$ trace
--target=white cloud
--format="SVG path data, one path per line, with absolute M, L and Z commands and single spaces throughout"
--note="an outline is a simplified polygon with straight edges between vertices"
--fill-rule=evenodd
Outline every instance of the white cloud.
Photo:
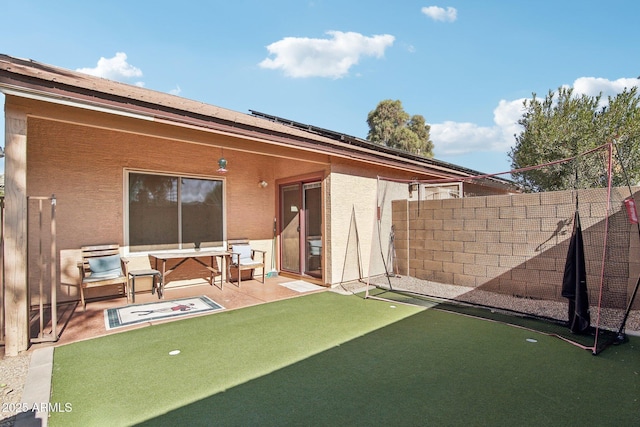
M 140 69 L 127 63 L 127 53 L 119 52 L 112 58 L 108 58 L 101 57 L 98 61 L 96 68 L 80 68 L 75 71 L 95 76 L 117 81 L 125 81 L 142 76 L 143 74 Z M 138 86 L 144 87 L 144 82 L 134 82 Z
M 432 124 L 430 133 L 434 146 L 435 157 L 460 156 L 476 152 L 496 152 L 507 153 L 515 143 L 515 136 L 522 132 L 522 127 L 517 123 L 524 113 L 523 106 L 525 98 L 513 100 L 500 100 L 494 111 L 493 126 L 482 126 L 472 123 L 463 123 L 448 121 L 438 124 Z M 640 85 L 640 80 L 635 78 L 622 78 L 612 81 L 604 78 L 580 77 L 573 82 L 574 94 L 579 95 L 596 96 L 601 92 L 604 98 L 603 103 L 607 101 L 606 96 L 615 96 L 626 88 Z
M 175 86 L 177 87 L 169 91 L 170 94 L 175 95 L 179 95 L 181 93 L 181 89 L 180 86 Z
M 504 152 L 508 151 L 515 141 L 514 134 L 518 134 L 523 130 L 517 122 L 523 114 L 523 99 L 511 101 L 501 100 L 494 110 L 494 126 L 482 126 L 472 123 L 463 123 L 448 121 L 441 124 L 435 124 L 431 125 L 430 135 L 435 147 L 436 157 L 445 156 L 460 155 L 478 151 L 487 151 Z
M 613 97 L 627 89 L 640 85 L 640 80 L 635 78 L 622 78 L 612 81 L 603 78 L 587 77 L 582 77 L 575 80 L 573 84 L 574 92 L 574 96 L 586 95 L 592 97 L 602 94 L 602 98 L 600 99 L 599 108 L 602 108 L 608 106 L 609 101 L 608 97 Z
M 434 143 L 436 157 L 466 154 L 470 152 L 492 150 L 492 148 L 501 137 L 501 131 L 497 126 L 489 127 L 483 127 L 473 123 L 465 122 L 460 122 L 446 121 L 440 124 L 435 124 L 431 125 L 430 134 L 431 138 Z
M 452 22 L 456 21 L 457 17 L 457 9 L 450 7 L 444 8 L 436 6 L 430 6 L 421 8 L 421 12 L 435 21 Z
M 286 76 L 297 78 L 314 77 L 340 78 L 347 75 L 352 66 L 356 65 L 362 57 L 383 57 L 386 48 L 392 45 L 395 39 L 393 35 L 376 35 L 369 37 L 353 32 L 330 31 L 326 33 L 331 37 L 326 39 L 287 37 L 268 45 L 267 49 L 274 58 L 267 58 L 258 64 L 262 68 L 283 70 Z
M 524 104 L 525 98 L 510 101 L 500 100 L 498 105 L 494 110 L 494 122 L 501 132 L 501 137 L 491 147 L 498 151 L 507 151 L 511 148 L 515 141 L 515 135 L 519 134 L 523 131 L 523 127 L 518 122 L 522 117 L 524 113 Z
M 582 95 L 582 94 L 593 97 L 601 93 L 602 93 L 603 97 L 614 96 L 622 92 L 625 88 L 629 89 L 629 88 L 640 85 L 640 80 L 633 78 L 622 78 L 612 81 L 604 78 L 586 77 L 580 77 L 574 81 L 573 86 L 574 90 L 574 94 L 578 95 Z

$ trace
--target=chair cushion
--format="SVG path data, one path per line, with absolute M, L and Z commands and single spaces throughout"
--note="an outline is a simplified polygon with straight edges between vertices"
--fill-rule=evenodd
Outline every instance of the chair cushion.
M 231 252 L 239 254 L 239 265 L 253 264 L 255 263 L 252 258 L 252 253 L 250 245 L 246 244 L 236 244 L 232 245 Z M 237 262 L 238 257 L 234 255 L 234 262 Z
M 88 260 L 92 280 L 104 279 L 122 276 L 121 259 L 119 255 L 113 255 L 109 256 L 90 258 Z

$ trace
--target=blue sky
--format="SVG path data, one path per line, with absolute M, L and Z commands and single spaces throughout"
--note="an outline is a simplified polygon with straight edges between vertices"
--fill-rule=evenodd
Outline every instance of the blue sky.
M 430 126 L 437 159 L 490 174 L 512 169 L 507 154 L 514 143 L 523 100 L 536 93 L 540 98 L 562 86 L 574 87 L 577 93 L 613 95 L 640 82 L 640 34 L 637 30 L 640 4 L 637 0 L 552 0 L 380 1 L 376 0 L 224 1 L 119 1 L 24 0 L 3 2 L 0 30 L 0 53 L 92 74 L 246 113 L 251 109 L 362 138 L 368 136 L 367 115 L 383 99 L 401 100 L 406 113 L 423 115 Z M 1 117 L 0 128 L 4 136 L 4 121 Z

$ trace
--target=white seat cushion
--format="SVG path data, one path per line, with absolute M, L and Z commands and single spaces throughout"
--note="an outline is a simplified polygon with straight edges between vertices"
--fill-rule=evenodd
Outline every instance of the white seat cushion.
M 249 265 L 257 263 L 252 259 L 252 253 L 250 245 L 246 244 L 237 244 L 232 246 L 231 252 L 235 254 L 239 254 L 239 264 L 244 266 L 245 265 Z M 233 261 L 234 263 L 238 262 L 238 255 L 233 255 Z

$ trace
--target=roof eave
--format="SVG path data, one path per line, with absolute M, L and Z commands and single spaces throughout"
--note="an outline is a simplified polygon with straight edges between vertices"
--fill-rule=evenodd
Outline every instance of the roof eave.
M 34 61 L 22 60 L 0 55 L 0 91 L 12 95 L 59 103 L 146 120 L 153 120 L 192 126 L 206 130 L 256 139 L 264 142 L 290 146 L 305 150 L 346 158 L 350 158 L 425 175 L 440 177 L 461 177 L 478 175 L 478 172 L 454 165 L 381 146 L 362 140 L 355 144 L 347 139 L 342 141 L 319 135 L 311 130 L 297 129 L 282 123 L 277 123 L 257 117 L 146 89 L 41 64 Z M 497 179 L 492 183 L 502 186 L 508 186 L 509 181 Z

